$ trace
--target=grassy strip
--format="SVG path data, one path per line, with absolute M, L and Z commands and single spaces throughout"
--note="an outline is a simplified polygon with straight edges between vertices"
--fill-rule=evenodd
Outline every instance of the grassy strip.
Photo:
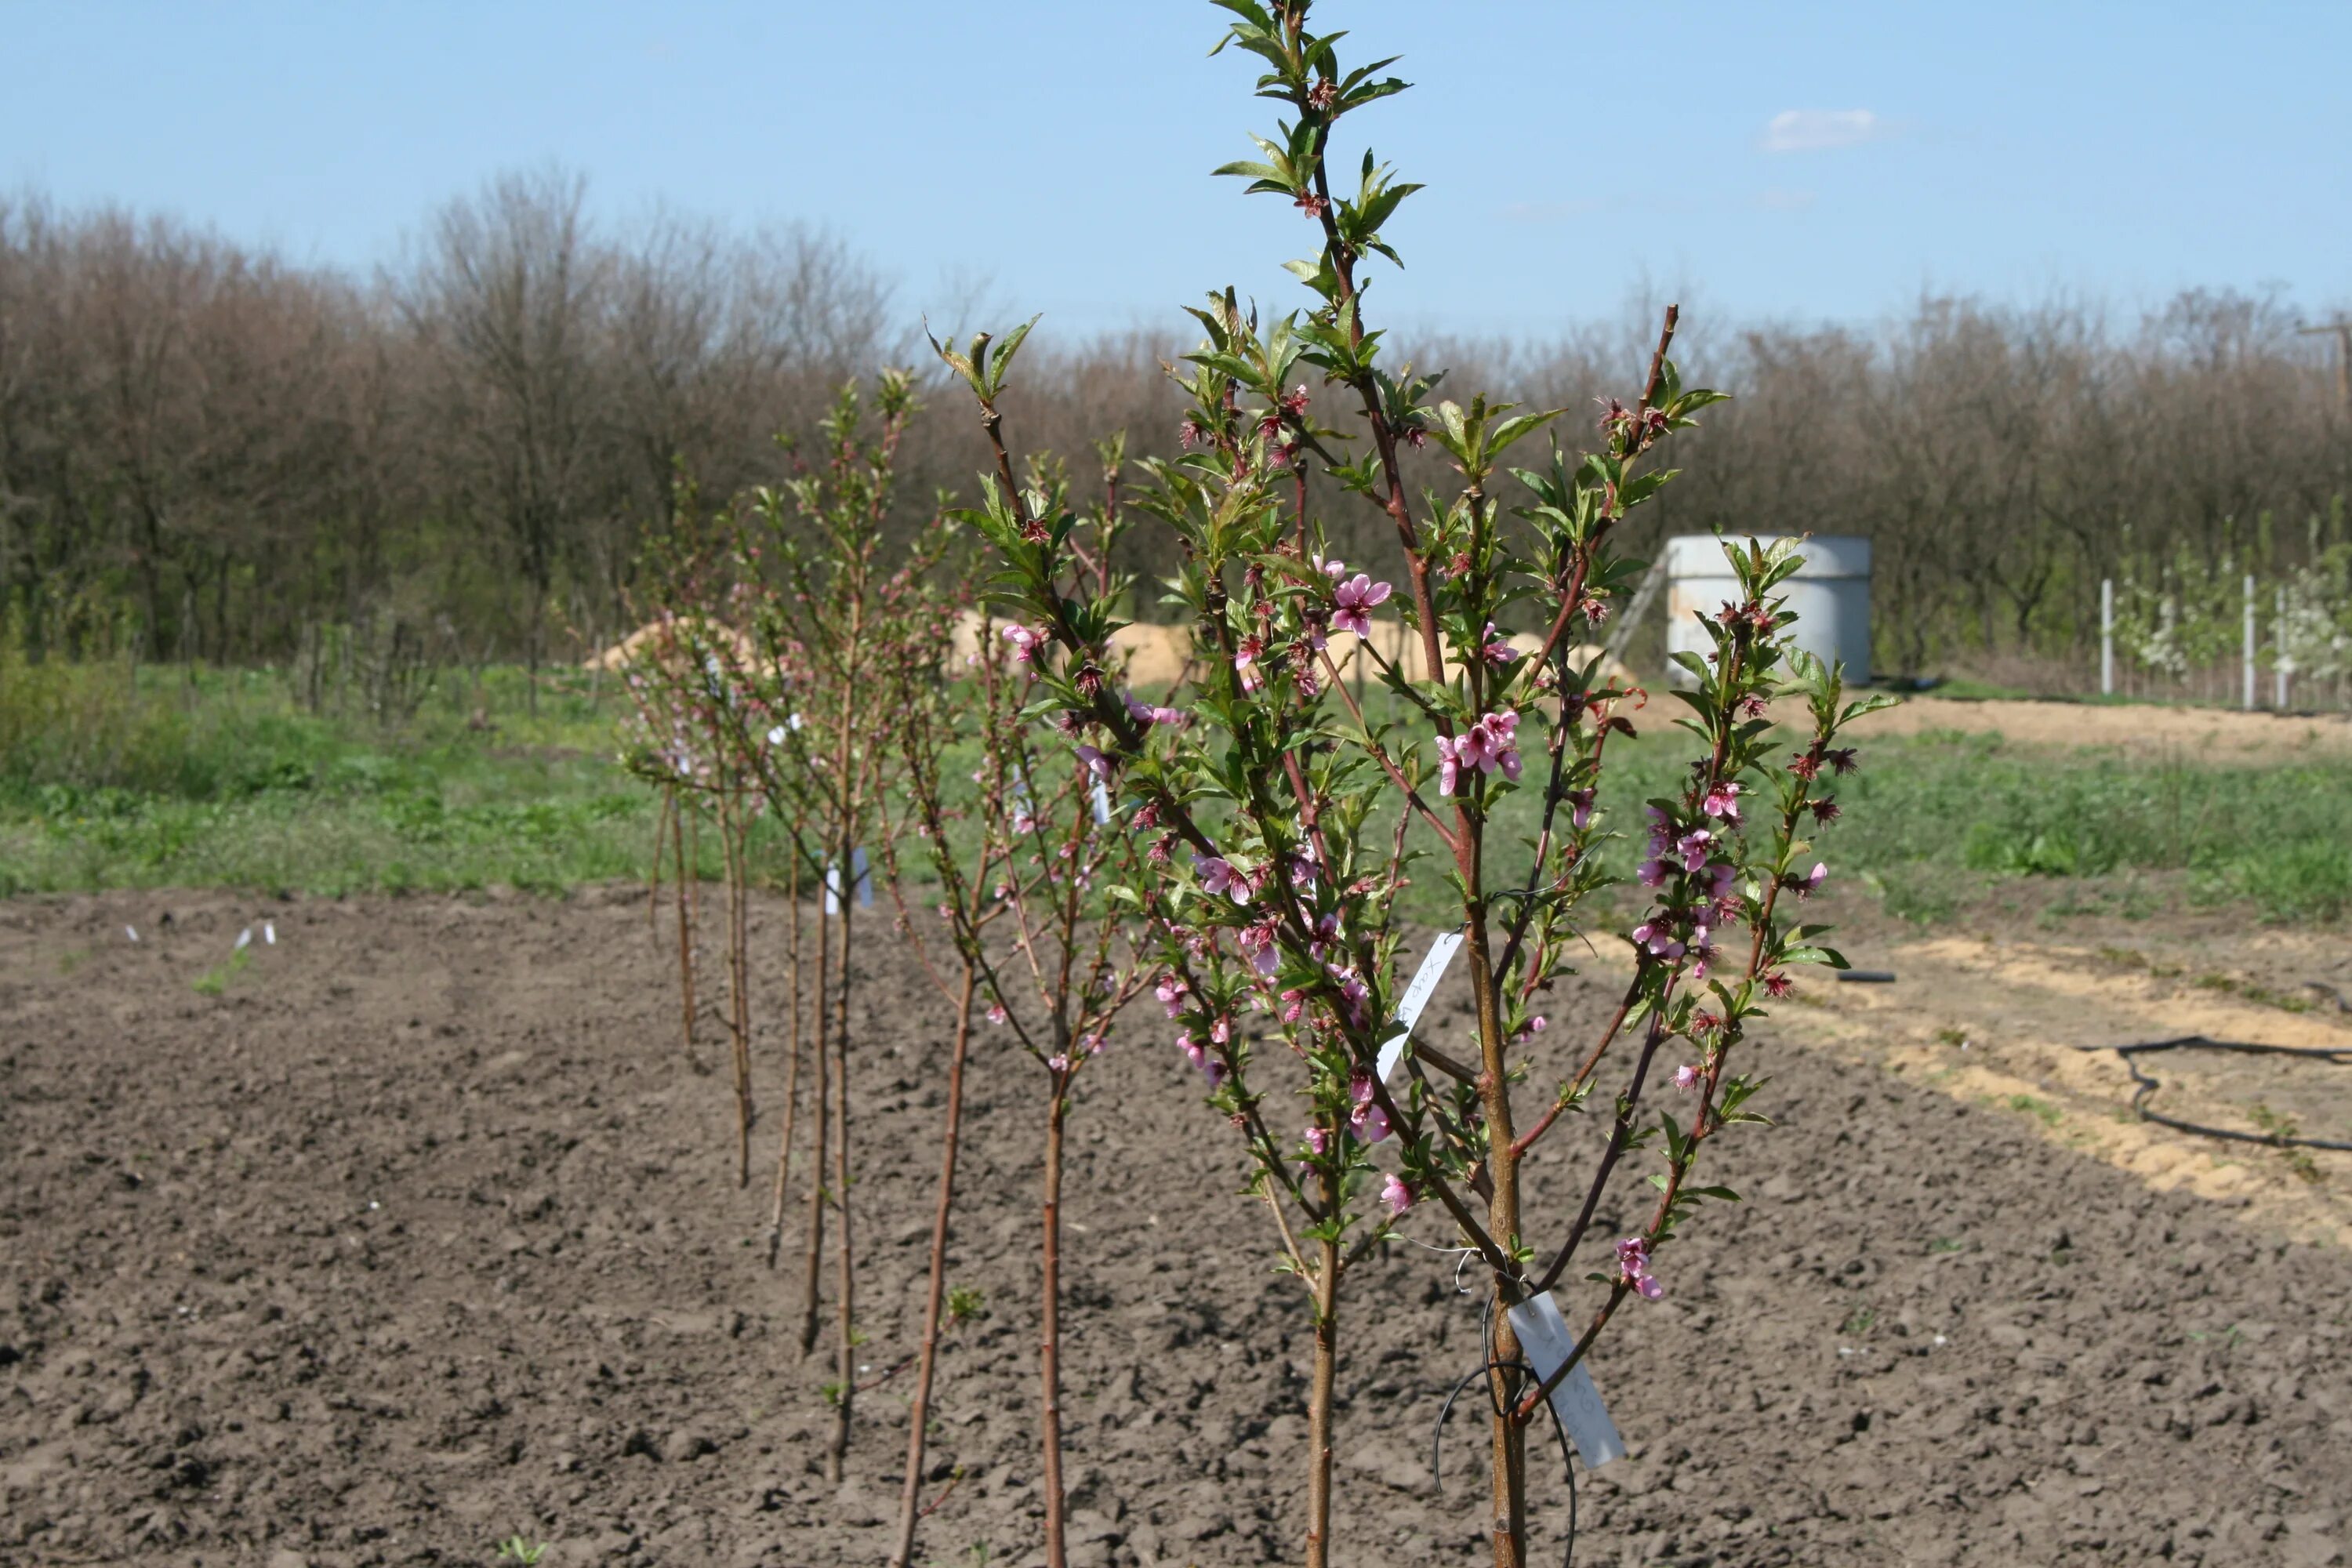
M 0 699 L 0 893 L 167 885 L 317 891 L 467 889 L 496 885 L 553 891 L 582 882 L 643 876 L 652 834 L 651 797 L 611 761 L 619 704 L 612 685 L 569 671 L 544 679 L 535 715 L 520 671 L 495 670 L 449 687 L 399 726 L 302 710 L 269 672 L 129 672 L 118 667 L 16 667 Z M 2352 765 L 2336 760 L 2214 765 L 2008 745 L 1993 735 L 1931 733 L 1869 742 L 1861 773 L 1836 783 L 1845 813 L 1822 850 L 1835 870 L 1875 886 L 1894 912 L 1930 922 L 1948 915 L 1968 890 L 2007 878 L 2095 879 L 2138 871 L 2183 872 L 2196 898 L 2243 901 L 2269 921 L 2334 921 L 2352 909 Z M 1638 835 L 1642 801 L 1675 790 L 1688 747 L 1654 706 L 1636 742 L 1614 746 L 1602 803 L 1622 833 Z M 1533 837 L 1536 801 L 1526 790 L 1502 805 L 1499 840 Z M 755 841 L 755 866 L 782 861 Z

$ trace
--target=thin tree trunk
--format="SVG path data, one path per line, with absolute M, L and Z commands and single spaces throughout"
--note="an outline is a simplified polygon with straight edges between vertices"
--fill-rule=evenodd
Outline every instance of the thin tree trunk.
M 675 802 L 670 816 L 677 860 L 676 896 L 682 1008 L 683 1051 L 690 1068 L 695 1065 L 695 1031 L 696 1005 L 692 946 L 692 900 L 685 822 L 690 809 L 682 797 Z
M 768 1244 L 768 1265 L 772 1270 L 776 1267 L 781 1248 L 798 1100 L 798 1082 L 802 1061 L 800 959 L 801 913 L 799 903 L 800 857 L 797 852 L 798 834 L 795 830 L 787 879 L 788 1059 L 783 1111 Z
M 1066 1100 L 1057 1085 L 1051 1100 L 1045 1142 L 1043 1214 L 1040 1372 L 1042 1387 L 1041 1434 L 1045 1517 L 1045 1551 L 1047 1568 L 1066 1568 L 1065 1512 L 1059 1402 L 1059 1230 L 1063 1145 Z
M 658 917 L 664 858 L 667 853 L 671 816 L 675 807 L 675 788 L 665 786 L 657 812 L 656 831 L 648 885 L 647 912 L 649 940 L 658 951 Z M 315 689 L 311 703 L 311 711 L 317 712 Z
M 836 1114 L 835 1204 L 839 1218 L 840 1237 L 837 1257 L 837 1376 L 840 1392 L 826 1471 L 828 1480 L 836 1483 L 843 1479 L 850 1437 L 857 1375 L 857 1337 L 855 1328 L 855 1261 L 851 1183 L 851 1118 L 848 1007 L 852 979 L 851 960 L 856 885 L 853 851 L 845 845 L 842 856 L 841 952 L 834 1037 Z
M 748 991 L 748 937 L 743 834 L 733 793 L 723 786 L 720 793 L 720 825 L 728 897 L 729 1026 L 732 1042 L 738 1136 L 739 1188 L 748 1188 L 751 1165 L 750 1140 L 753 1110 L 751 1077 L 750 1012 Z
M 1500 1238 L 1520 1236 L 1517 1167 L 1504 1040 L 1485 913 L 1475 878 L 1479 847 L 1475 824 L 1465 824 L 1472 836 L 1463 858 L 1471 868 L 1469 929 L 1465 944 L 1478 1018 L 1483 1067 L 1479 1085 L 1490 1150 L 1487 1169 L 1492 1193 L 1488 1207 L 1488 1235 Z M 1490 1372 L 1494 1406 L 1491 1450 L 1493 1516 L 1490 1525 L 1494 1568 L 1526 1568 L 1525 1426 L 1514 1415 L 1522 1379 L 1515 1370 Z M 1493 1359 L 1504 1368 L 1517 1361 L 1519 1351 L 1507 1311 L 1518 1300 L 1508 1280 L 1496 1279 L 1492 1311 Z
M 889 1568 L 908 1568 L 919 1515 L 929 1396 L 933 1382 L 945 1288 L 944 1280 L 962 1099 L 962 1079 L 977 984 L 977 971 L 968 961 L 959 1003 L 948 1080 L 942 1159 L 931 1242 L 926 1310 L 916 1382 L 909 1410 L 909 1429 L 898 1539 Z
M 827 1004 L 831 969 L 831 918 L 821 898 L 818 922 L 818 963 L 814 991 L 813 1058 L 815 1068 L 813 1102 L 816 1114 L 814 1145 L 815 1151 L 805 1227 L 804 1277 L 802 1321 L 799 1341 L 801 1357 L 805 1358 L 813 1350 L 818 1333 L 825 1186 L 824 1169 L 831 1112 L 829 1095 L 830 1068 L 828 1054 L 830 1018 Z
M 1309 1461 L 1306 1568 L 1329 1568 L 1333 1444 L 1332 1425 L 1337 1337 L 1337 1304 L 1341 1250 L 1334 1239 L 1321 1241 L 1320 1271 L 1315 1282 L 1315 1338 L 1308 1401 Z M 1338 1212 L 1339 1197 L 1335 1181 L 1326 1180 L 1326 1201 L 1332 1213 Z

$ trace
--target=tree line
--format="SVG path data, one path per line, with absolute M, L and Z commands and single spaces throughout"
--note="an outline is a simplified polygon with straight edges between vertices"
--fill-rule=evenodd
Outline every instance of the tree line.
M 714 503 L 806 464 L 830 394 L 879 363 L 924 363 L 919 308 L 839 240 L 803 226 L 745 230 L 668 212 L 618 225 L 596 220 L 579 176 L 551 169 L 504 175 L 433 212 L 372 277 L 307 266 L 175 219 L 0 196 L 0 603 L 35 637 L 95 608 L 121 618 L 146 657 L 236 662 L 289 658 L 314 627 L 394 616 L 466 658 L 570 656 L 635 624 L 640 542 L 671 517 L 684 483 Z M 1936 296 L 1875 323 L 1739 323 L 1685 310 L 1690 373 L 1738 394 L 1686 446 L 1683 473 L 1630 544 L 1680 531 L 1858 533 L 1875 540 L 1877 661 L 1887 670 L 1963 667 L 2021 679 L 2072 679 L 2095 650 L 2098 580 L 2185 558 L 2285 571 L 2343 543 L 2352 435 L 2324 337 L 2308 336 L 2279 295 L 2195 290 L 2136 314 L 2065 296 L 2021 305 Z M 1180 330 L 1058 339 L 1046 321 L 1017 392 L 1040 448 L 1064 454 L 1083 494 L 1095 438 L 1123 428 L 1130 458 L 1173 454 L 1182 405 L 1161 367 L 1192 345 Z M 1412 358 L 1538 405 L 1589 410 L 1635 367 L 1639 311 L 1560 337 L 1414 341 Z M 909 427 L 898 526 L 911 530 L 942 489 L 969 493 L 985 452 L 978 426 L 948 399 Z M 1339 542 L 1371 548 L 1367 519 L 1331 508 Z M 1415 456 L 1415 483 L 1443 488 L 1433 447 Z M 1156 576 L 1177 564 L 1143 556 L 1121 565 Z M 1315 387 L 1314 417 L 1347 417 Z

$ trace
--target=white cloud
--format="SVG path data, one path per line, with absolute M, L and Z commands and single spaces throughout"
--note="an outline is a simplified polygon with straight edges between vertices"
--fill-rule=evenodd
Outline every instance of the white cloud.
M 1775 153 L 1816 152 L 1861 144 L 1887 136 L 1892 127 L 1869 109 L 1848 110 L 1783 110 L 1766 123 L 1761 139 L 1763 151 Z

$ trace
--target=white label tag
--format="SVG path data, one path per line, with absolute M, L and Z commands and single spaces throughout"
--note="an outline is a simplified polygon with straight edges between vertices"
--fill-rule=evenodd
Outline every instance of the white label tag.
M 1093 781 L 1092 795 L 1094 819 L 1097 826 L 1108 825 L 1111 819 L 1111 804 L 1107 785 L 1104 780 L 1098 777 Z
M 1413 977 L 1399 1006 L 1394 1021 L 1400 1026 L 1398 1033 L 1381 1045 L 1375 1066 L 1381 1081 L 1389 1080 L 1401 1060 L 1406 1041 L 1465 938 L 1457 930 L 1439 935 Z
M 874 901 L 866 852 L 860 847 L 853 850 L 852 868 L 856 895 L 860 907 L 871 908 Z M 840 868 L 835 864 L 827 868 L 824 910 L 827 914 L 838 914 L 841 909 L 839 899 L 841 885 Z
M 1586 1363 L 1580 1360 L 1553 1389 L 1548 1399 L 1588 1470 L 1623 1457 L 1628 1453 L 1591 1378 Z M 1518 1339 L 1523 1356 L 1541 1379 L 1549 1379 L 1572 1355 L 1576 1341 L 1559 1312 L 1554 1295 L 1547 1292 L 1508 1309 L 1507 1317 Z

